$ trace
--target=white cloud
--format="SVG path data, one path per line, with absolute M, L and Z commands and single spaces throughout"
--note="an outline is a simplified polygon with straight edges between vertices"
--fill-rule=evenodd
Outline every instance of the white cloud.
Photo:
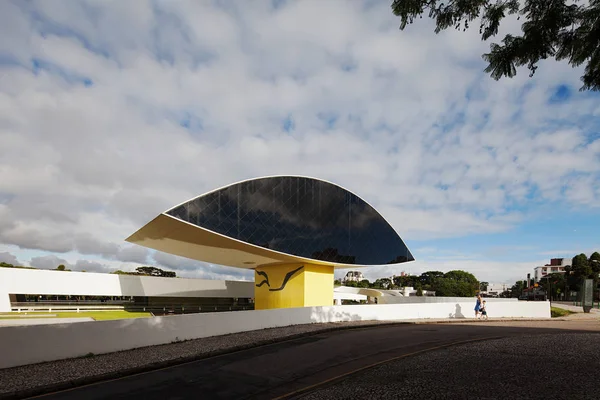
M 0 262 L 2 262 L 14 265 L 21 265 L 16 256 L 8 252 L 0 252 Z
M 41 269 L 56 269 L 60 265 L 65 265 L 67 268 L 71 266 L 67 260 L 60 258 L 55 255 L 47 255 L 43 256 L 34 257 L 31 259 L 29 264 L 33 267 Z
M 96 261 L 82 260 L 78 260 L 73 267 L 74 270 L 79 271 L 93 272 L 108 273 L 114 271 L 109 268 L 104 264 Z
M 152 258 L 158 266 L 166 267 L 167 269 L 177 271 L 178 276 L 193 278 L 208 279 L 243 280 L 252 280 L 254 277 L 254 270 L 241 269 L 230 267 L 208 264 L 162 252 L 153 252 Z
M 600 204 L 600 139 L 594 139 L 600 107 L 597 97 L 573 94 L 569 101 L 551 105 L 547 102 L 559 84 L 577 90 L 580 72 L 563 63 L 543 63 L 532 80 L 523 69 L 515 79 L 496 82 L 481 72 L 484 66 L 479 56 L 489 47 L 478 39 L 476 31 L 432 33 L 432 24 L 424 19 L 401 33 L 387 3 L 365 8 L 359 1 L 297 1 L 273 11 L 269 2 L 258 2 L 250 8 L 232 2 L 217 6 L 204 2 L 119 2 L 41 2 L 0 4 L 0 52 L 15 62 L 0 64 L 0 242 L 31 249 L 102 256 L 111 268 L 147 262 L 149 252 L 124 246 L 122 240 L 162 211 L 202 192 L 250 177 L 285 173 L 317 176 L 343 185 L 376 206 L 405 239 L 416 240 L 505 232 L 529 217 L 518 209 L 532 201 L 592 208 Z M 156 253 L 156 263 L 186 273 L 248 277 L 248 273 L 166 258 Z M 285 133 L 283 120 L 292 118 L 294 129 Z

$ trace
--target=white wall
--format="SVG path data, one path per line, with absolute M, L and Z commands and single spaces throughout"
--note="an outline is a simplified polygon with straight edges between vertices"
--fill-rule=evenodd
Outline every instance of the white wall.
M 179 297 L 228 297 L 250 298 L 254 297 L 254 282 L 172 278 L 149 277 L 81 272 L 73 272 L 42 270 L 35 270 L 12 268 L 0 268 L 0 312 L 10 311 L 10 302 L 7 294 L 74 295 L 107 296 L 148 296 Z
M 211 313 L 121 320 L 88 322 L 68 324 L 25 326 L 0 328 L 0 368 L 4 368 L 60 359 L 82 356 L 90 353 L 99 354 L 152 345 L 164 344 L 179 340 L 193 339 L 238 332 L 309 323 L 372 320 L 399 320 L 429 318 L 454 318 L 463 316 L 473 318 L 473 301 L 467 299 L 459 303 L 356 305 Z M 517 317 L 550 318 L 550 302 L 498 302 L 487 306 L 490 317 Z
M 2 283 L 0 280 L 0 312 L 7 312 L 11 311 L 11 304 L 10 299 L 8 293 L 10 292 L 3 291 L 2 287 Z

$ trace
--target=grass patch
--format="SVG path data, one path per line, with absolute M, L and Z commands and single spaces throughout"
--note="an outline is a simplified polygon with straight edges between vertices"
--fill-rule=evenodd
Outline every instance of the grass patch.
M 151 313 L 147 312 L 131 312 L 119 310 L 113 311 L 82 311 L 78 313 L 76 312 L 34 312 L 8 313 L 0 314 L 0 319 L 15 319 L 19 318 L 18 315 L 28 315 L 33 316 L 38 315 L 42 316 L 50 314 L 57 316 L 52 318 L 92 318 L 95 320 L 113 320 L 133 318 L 137 318 L 152 317 Z
M 551 317 L 553 318 L 567 316 L 571 314 L 574 314 L 574 312 L 567 310 L 555 307 L 551 307 Z

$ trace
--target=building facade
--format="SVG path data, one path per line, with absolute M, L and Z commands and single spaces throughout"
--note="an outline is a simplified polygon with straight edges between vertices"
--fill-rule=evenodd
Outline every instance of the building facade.
M 543 278 L 548 275 L 554 273 L 565 273 L 565 266 L 570 266 L 573 259 L 567 258 L 554 258 L 550 260 L 550 263 L 543 266 L 539 266 L 534 268 L 534 278 L 535 282 L 539 282 Z
M 482 294 L 483 294 L 490 297 L 496 297 L 500 296 L 503 292 L 510 290 L 510 289 L 512 285 L 503 283 L 490 283 L 488 286 L 486 291 L 482 292 Z
M 359 271 L 348 271 L 344 278 L 343 278 L 342 282 L 359 282 L 365 279 L 364 275 Z
M 314 178 L 293 176 L 275 176 L 248 180 L 221 188 L 187 201 L 164 212 L 129 237 L 127 241 L 168 253 L 215 264 L 255 270 L 255 309 L 332 305 L 333 269 L 404 263 L 415 260 L 404 242 L 388 222 L 368 203 L 353 193 L 335 184 Z
M 111 296 L 132 298 L 128 305 L 136 308 L 147 307 L 148 310 L 167 308 L 172 305 L 188 306 L 188 311 L 200 312 L 209 311 L 233 311 L 253 308 L 254 282 L 248 281 L 227 281 L 183 278 L 170 278 L 143 276 L 119 275 L 114 274 L 13 268 L 0 268 L 0 312 L 9 312 L 18 305 L 28 308 L 26 302 L 27 298 L 42 296 L 45 303 L 61 298 L 85 296 L 90 297 L 100 297 Z M 67 303 L 85 305 L 85 302 L 78 303 L 77 298 Z M 35 306 L 36 302 L 27 302 L 30 305 Z

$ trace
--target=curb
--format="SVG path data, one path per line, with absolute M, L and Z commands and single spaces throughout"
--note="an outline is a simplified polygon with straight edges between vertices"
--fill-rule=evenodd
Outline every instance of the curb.
M 156 362 L 132 368 L 70 380 L 4 394 L 0 393 L 0 400 L 21 399 L 75 388 L 108 380 L 112 380 L 165 368 L 171 367 L 215 357 L 226 355 L 255 348 L 291 341 L 306 337 L 338 331 L 355 330 L 368 328 L 387 327 L 397 325 L 428 325 L 433 324 L 474 323 L 483 322 L 470 318 L 450 320 L 417 320 L 395 321 L 376 323 L 375 322 L 361 325 L 343 325 L 324 328 L 319 330 L 294 334 L 285 337 L 262 340 L 255 342 L 200 354 L 193 355 L 164 361 Z M 512 319 L 491 319 L 485 322 L 544 321 L 565 321 L 565 319 L 557 318 L 514 318 Z M 170 345 L 167 343 L 159 346 Z M 55 361 L 47 361 L 51 363 Z

